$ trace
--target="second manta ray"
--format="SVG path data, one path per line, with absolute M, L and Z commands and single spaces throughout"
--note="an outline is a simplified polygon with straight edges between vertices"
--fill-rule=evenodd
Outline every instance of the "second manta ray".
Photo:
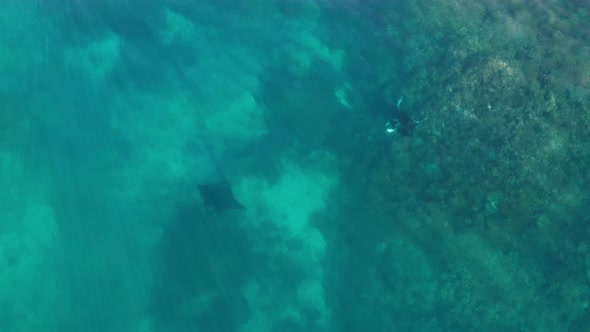
M 198 189 L 203 199 L 204 206 L 215 211 L 217 213 L 229 210 L 240 210 L 246 208 L 239 202 L 238 202 L 233 193 L 231 186 L 228 181 L 224 180 L 198 185 Z

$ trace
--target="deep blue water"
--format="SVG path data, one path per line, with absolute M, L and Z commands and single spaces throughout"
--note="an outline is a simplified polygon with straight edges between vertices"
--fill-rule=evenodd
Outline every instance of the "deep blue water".
M 590 323 L 590 228 L 588 224 L 590 141 L 590 6 L 582 1 L 481 1 L 235 0 L 203 1 L 179 0 L 1 0 L 0 7 L 0 331 L 120 332 L 469 331 L 585 331 Z

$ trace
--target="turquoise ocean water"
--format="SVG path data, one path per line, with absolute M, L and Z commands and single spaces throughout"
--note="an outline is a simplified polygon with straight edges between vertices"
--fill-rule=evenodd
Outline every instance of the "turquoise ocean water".
M 235 332 L 588 331 L 590 317 L 590 6 L 587 1 L 455 0 L 202 0 L 0 0 L 0 332 Z

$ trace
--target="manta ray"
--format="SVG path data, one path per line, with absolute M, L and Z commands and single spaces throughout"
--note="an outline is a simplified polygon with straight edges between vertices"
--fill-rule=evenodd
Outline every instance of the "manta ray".
M 191 146 L 193 151 L 199 151 L 203 158 L 202 162 L 203 176 L 196 186 L 200 194 L 204 207 L 217 213 L 232 210 L 242 210 L 246 207 L 240 203 L 236 198 L 233 192 L 231 184 L 227 181 L 227 171 L 228 165 L 233 165 L 234 153 L 225 146 L 223 139 L 215 135 L 215 131 L 211 130 L 205 125 L 201 127 L 201 132 Z
M 201 195 L 205 207 L 218 213 L 229 210 L 241 210 L 245 208 L 235 197 L 230 184 L 226 179 L 198 185 L 198 189 Z

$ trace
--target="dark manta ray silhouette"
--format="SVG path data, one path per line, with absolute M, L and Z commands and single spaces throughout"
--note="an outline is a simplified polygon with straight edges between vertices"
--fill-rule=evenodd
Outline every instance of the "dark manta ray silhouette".
M 193 146 L 195 151 L 200 151 L 208 159 L 211 164 L 211 169 L 205 173 L 208 174 L 203 181 L 197 182 L 197 188 L 201 196 L 203 204 L 206 208 L 218 213 L 229 210 L 242 210 L 246 208 L 236 199 L 231 186 L 226 175 L 226 169 L 228 165 L 233 165 L 232 159 L 234 153 L 223 153 L 228 150 L 223 141 L 219 142 L 219 135 L 215 135 L 213 131 L 205 126 L 201 126 L 201 135 L 197 136 Z M 215 146 L 224 148 L 214 149 Z
M 391 117 L 388 121 L 397 131 L 400 135 L 408 137 L 412 136 L 414 130 L 417 126 L 417 123 L 411 118 L 409 114 L 398 109 L 394 109 L 392 113 Z
M 227 180 L 223 179 L 215 182 L 198 185 L 198 189 L 202 197 L 205 207 L 213 210 L 218 213 L 228 210 L 240 210 L 245 208 L 242 204 L 238 202 L 233 193 L 231 186 Z

